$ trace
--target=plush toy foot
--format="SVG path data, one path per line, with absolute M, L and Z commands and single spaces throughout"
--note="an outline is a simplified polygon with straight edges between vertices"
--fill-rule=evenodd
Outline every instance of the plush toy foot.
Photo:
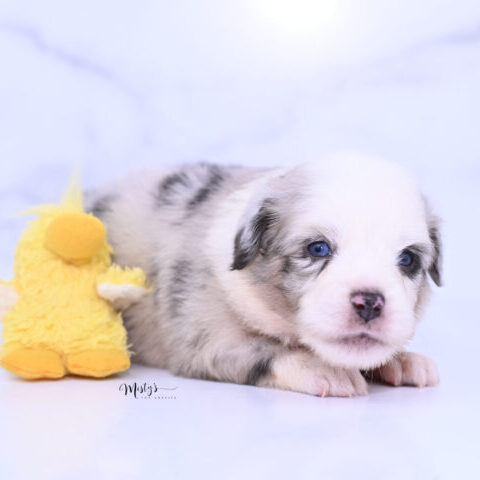
M 123 351 L 111 350 L 90 350 L 83 352 L 67 356 L 66 361 L 66 366 L 68 371 L 73 374 L 84 376 L 100 378 L 108 376 L 126 370 L 130 367 L 130 360 L 127 354 Z
M 28 379 L 58 379 L 63 377 L 66 372 L 60 355 L 53 351 L 37 348 L 20 348 L 10 351 L 3 356 L 0 362 L 5 369 L 21 377 Z

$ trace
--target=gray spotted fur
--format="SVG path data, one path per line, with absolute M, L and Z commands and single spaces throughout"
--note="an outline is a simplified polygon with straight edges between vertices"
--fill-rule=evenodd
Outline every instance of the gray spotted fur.
M 111 185 L 112 192 L 100 195 L 93 193 L 88 197 L 89 209 L 106 223 L 110 241 L 115 247 L 115 258 L 120 265 L 141 267 L 146 271 L 154 292 L 139 304 L 133 306 L 124 313 L 124 320 L 134 352 L 133 360 L 145 364 L 167 368 L 180 375 L 253 384 L 268 376 L 271 360 L 280 346 L 277 340 L 255 335 L 242 325 L 240 315 L 233 311 L 226 300 L 221 286 L 212 274 L 208 259 L 202 252 L 205 234 L 216 208 L 222 197 L 252 180 L 261 170 L 247 170 L 237 167 L 223 167 L 202 163 L 166 173 L 129 178 L 130 187 L 127 194 L 122 194 L 123 189 L 118 185 Z M 161 238 L 145 238 L 145 225 L 152 233 L 169 228 L 169 245 L 164 245 Z M 170 254 L 162 256 L 162 250 Z

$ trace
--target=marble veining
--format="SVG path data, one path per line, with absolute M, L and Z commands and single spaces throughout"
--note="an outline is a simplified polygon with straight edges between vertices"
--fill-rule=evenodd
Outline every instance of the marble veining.
M 86 188 L 138 167 L 202 160 L 253 165 L 289 165 L 340 150 L 356 149 L 393 158 L 414 171 L 443 219 L 446 288 L 436 291 L 434 301 L 411 346 L 437 359 L 443 383 L 435 390 L 373 388 L 371 396 L 360 400 L 316 399 L 297 394 L 175 378 L 163 372 L 136 366 L 124 377 L 99 383 L 70 378 L 62 383 L 26 384 L 0 371 L 1 470 L 10 478 L 75 478 L 79 475 L 121 479 L 158 472 L 165 478 L 407 478 L 474 478 L 477 471 L 480 390 L 475 383 L 478 291 L 480 212 L 480 2 L 476 0 L 364 0 L 249 0 L 165 1 L 87 0 L 80 2 L 13 0 L 0 3 L 0 278 L 10 278 L 15 245 L 28 218 L 17 215 L 32 205 L 58 201 L 74 166 L 81 165 Z M 179 387 L 179 400 L 169 403 L 119 398 L 118 387 L 124 381 L 154 381 Z M 34 457 L 28 464 L 21 459 L 26 447 Z M 53 459 L 54 446 L 63 456 Z

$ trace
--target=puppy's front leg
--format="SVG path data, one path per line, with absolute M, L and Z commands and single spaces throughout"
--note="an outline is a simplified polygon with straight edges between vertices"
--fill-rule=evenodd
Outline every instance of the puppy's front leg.
M 367 383 L 359 370 L 333 367 L 326 364 L 309 352 L 299 350 L 281 354 L 273 359 L 270 374 L 257 383 L 260 386 L 265 386 L 295 391 L 319 396 L 348 397 L 368 394 L 368 388 Z
M 358 369 L 346 369 L 329 366 L 313 354 L 301 348 L 292 349 L 276 344 L 269 343 L 259 338 L 245 338 L 239 337 L 236 342 L 225 342 L 225 335 L 222 342 L 218 340 L 213 343 L 214 349 L 207 343 L 193 355 L 171 358 L 169 368 L 174 373 L 185 376 L 218 380 L 288 390 L 320 396 L 330 396 L 347 397 L 359 395 L 364 395 L 368 393 L 367 383 Z

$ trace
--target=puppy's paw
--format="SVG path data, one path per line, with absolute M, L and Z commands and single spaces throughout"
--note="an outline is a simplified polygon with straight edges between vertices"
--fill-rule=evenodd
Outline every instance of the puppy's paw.
M 337 397 L 349 397 L 367 395 L 368 393 L 368 385 L 364 378 L 358 370 L 345 369 L 328 367 L 324 367 L 318 373 L 318 381 L 317 395 L 324 397 L 326 396 Z
M 374 377 L 394 386 L 407 385 L 420 387 L 431 386 L 436 386 L 439 382 L 439 378 L 437 369 L 435 363 L 429 358 L 419 354 L 410 352 L 402 352 L 385 365 L 379 368 L 374 371 Z
M 326 365 L 317 358 L 310 354 L 302 352 L 288 354 L 282 357 L 277 358 L 273 366 L 272 379 L 269 386 L 315 395 L 323 397 L 329 396 L 334 397 L 350 397 L 368 394 L 368 386 L 366 381 L 359 370 L 337 368 Z

